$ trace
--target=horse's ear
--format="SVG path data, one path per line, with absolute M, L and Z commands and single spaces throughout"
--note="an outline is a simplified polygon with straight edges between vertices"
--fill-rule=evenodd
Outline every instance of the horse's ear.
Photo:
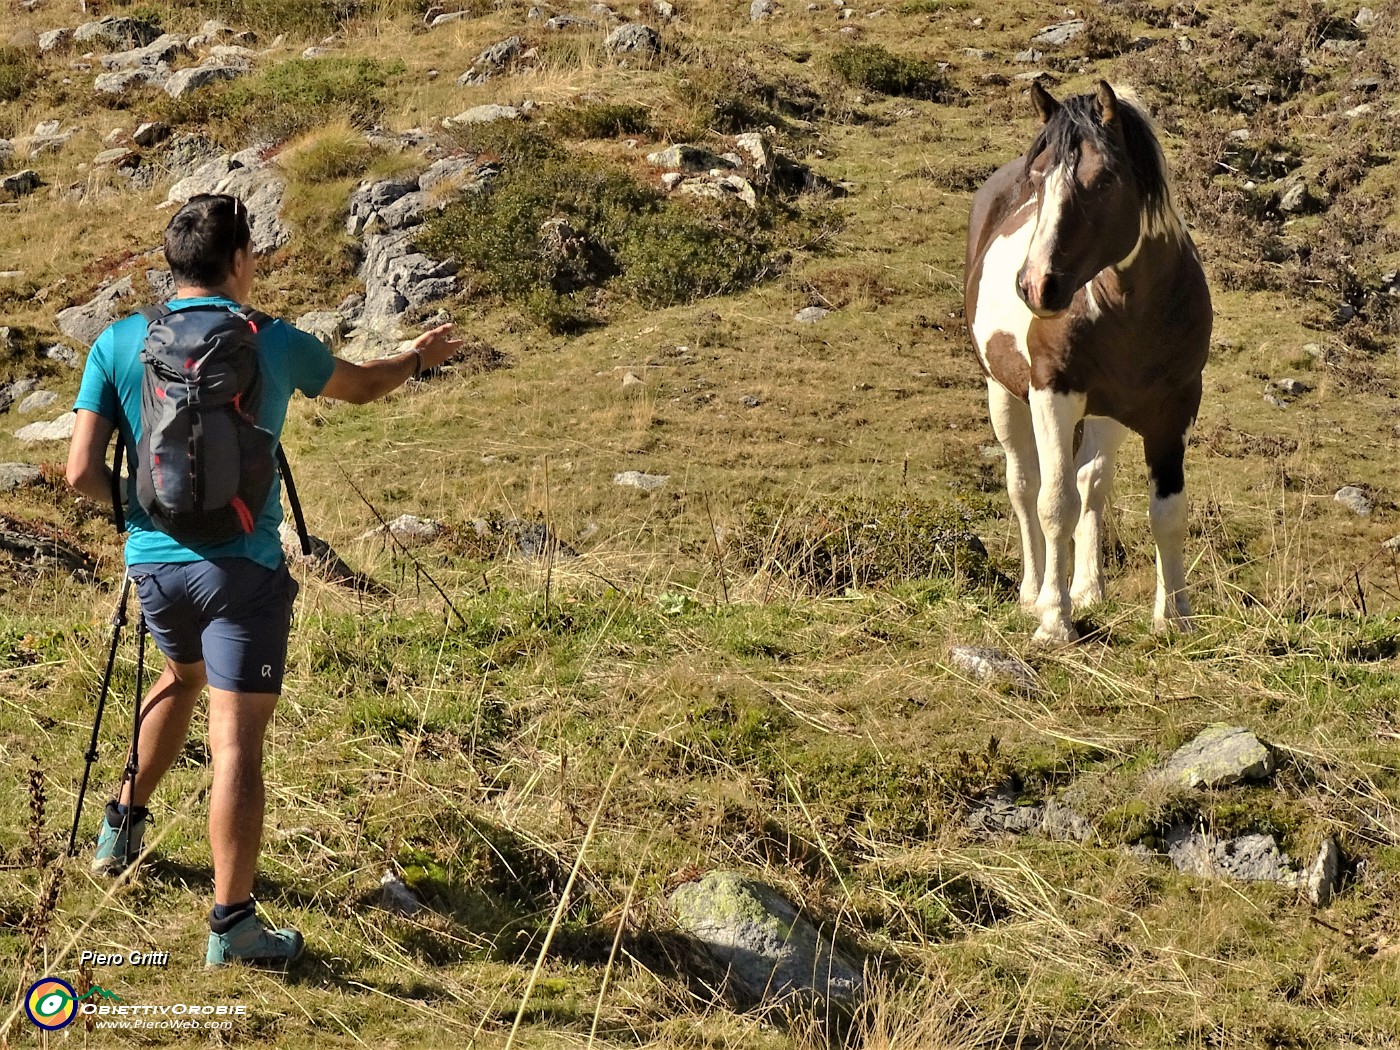
M 1032 82 L 1030 91 L 1033 104 L 1042 125 L 1048 123 L 1058 110 L 1060 104 L 1037 80 Z
M 1118 118 L 1118 99 L 1112 88 L 1106 80 L 1099 80 L 1095 102 L 1098 115 L 1103 125 L 1112 125 Z

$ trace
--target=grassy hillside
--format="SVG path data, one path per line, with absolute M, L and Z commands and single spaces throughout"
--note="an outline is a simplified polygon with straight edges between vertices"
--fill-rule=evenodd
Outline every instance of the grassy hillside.
M 761 22 L 732 0 L 677 0 L 656 60 L 611 56 L 601 29 L 548 30 L 524 2 L 115 3 L 8 6 L 0 34 L 0 136 L 20 144 L 0 175 L 32 167 L 45 185 L 0 207 L 0 323 L 13 330 L 0 381 L 33 374 L 63 399 L 42 414 L 0 413 L 0 460 L 43 464 L 44 482 L 0 496 L 4 515 L 60 534 L 98 558 L 99 584 L 6 561 L 0 596 L 0 989 L 7 1004 L 44 973 L 74 978 L 80 950 L 168 950 L 168 968 L 95 969 L 89 978 L 135 1002 L 240 1002 L 249 1013 L 222 1036 L 146 1032 L 139 1039 L 289 1046 L 1038 1047 L 1400 1047 L 1400 566 L 1383 541 L 1400 532 L 1395 478 L 1400 246 L 1400 21 L 1385 11 L 1360 30 L 1352 4 L 1095 2 L 1072 43 L 1019 62 L 1038 30 L 1069 15 L 1021 0 L 787 1 Z M 267 915 L 305 932 L 309 955 L 288 977 L 201 969 L 210 876 L 203 801 L 210 770 L 199 728 L 154 801 L 156 858 L 118 887 L 88 877 L 85 854 L 59 867 L 120 575 L 120 548 L 102 514 L 61 485 L 62 443 L 22 446 L 12 432 L 71 404 L 78 373 L 45 358 L 61 308 L 86 302 L 107 278 L 147 269 L 167 218 L 167 152 L 143 151 L 150 184 L 92 163 L 110 136 L 150 119 L 231 152 L 259 142 L 287 178 L 292 241 L 260 262 L 259 307 L 294 318 L 359 290 L 346 201 L 359 182 L 422 169 L 428 160 L 362 136 L 420 128 L 440 145 L 498 159 L 497 193 L 427 226 L 422 237 L 463 261 L 463 291 L 440 306 L 504 368 L 464 366 L 373 406 L 295 402 L 285 437 L 313 529 L 391 593 L 371 600 L 303 573 L 286 694 L 270 735 L 268 828 L 257 894 Z M 1217 317 L 1201 415 L 1187 461 L 1194 635 L 1155 637 L 1144 473 L 1132 442 L 1121 457 L 1108 600 L 1082 619 L 1079 646 L 1038 652 L 1011 588 L 1020 549 L 960 303 L 965 214 L 979 181 L 1031 141 L 1026 72 L 1043 70 L 1063 95 L 1105 78 L 1134 86 L 1158 118 L 1184 211 L 1210 275 Z M 677 932 L 665 900 L 675 886 L 718 866 L 761 876 L 868 959 L 874 992 L 847 1026 L 731 1010 Z M 40 55 L 38 34 L 105 15 L 135 16 L 187 35 L 213 17 L 255 34 L 252 72 L 175 100 L 151 87 L 104 99 L 90 89 L 106 49 L 77 44 Z M 1323 910 L 1276 886 L 1198 879 L 1134 850 L 1190 816 L 1220 835 L 1265 831 L 1304 863 L 1330 835 L 1347 857 L 1342 893 Z M 757 209 L 667 197 L 647 154 L 681 141 L 728 153 L 738 133 L 761 129 L 832 188 L 765 195 Z M 1191 792 L 1154 786 L 1151 773 L 1177 747 L 1217 720 L 1248 726 L 1277 749 L 1280 771 L 1264 786 Z M 513 216 L 565 213 L 625 264 L 594 289 L 560 293 L 504 235 Z M 967 808 L 1005 784 L 1026 804 L 1067 793 L 1094 828 L 1086 844 L 973 833 Z M 119 772 L 135 666 L 124 645 L 82 842 Z M 544 523 L 579 556 L 529 560 L 482 543 L 471 522 L 513 518 Z M 994 645 L 1029 661 L 1038 682 L 1029 692 L 971 680 L 948 659 L 951 645 Z M 404 512 L 440 519 L 450 531 L 412 557 L 364 532 Z M 537 54 L 473 87 L 456 83 L 483 49 L 515 33 Z M 440 126 L 470 106 L 536 103 L 511 132 Z M 431 906 L 412 919 L 380 909 L 380 877 L 392 870 Z M 980 536 L 988 555 L 941 553 L 927 538 L 962 531 Z M 46 119 L 73 135 L 29 160 L 23 142 Z M 1368 490 L 1375 509 L 1363 518 L 1331 498 L 1343 484 Z M 613 484 L 627 469 L 670 476 L 652 493 Z M 7 1045 L 38 1043 L 21 1011 L 0 1033 Z M 832 310 L 816 324 L 794 319 L 808 305 Z M 587 3 L 547 9 L 596 19 Z

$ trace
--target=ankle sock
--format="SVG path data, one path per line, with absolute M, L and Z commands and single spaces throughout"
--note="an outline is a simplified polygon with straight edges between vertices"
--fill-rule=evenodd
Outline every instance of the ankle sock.
M 251 898 L 241 903 L 228 905 L 216 903 L 213 908 L 212 918 L 216 921 L 222 921 L 237 913 L 253 909 L 253 901 Z
M 124 820 L 129 815 L 132 824 L 146 819 L 149 815 L 149 808 L 142 806 L 130 806 L 113 801 L 109 801 L 106 812 L 107 822 L 112 828 L 119 828 Z

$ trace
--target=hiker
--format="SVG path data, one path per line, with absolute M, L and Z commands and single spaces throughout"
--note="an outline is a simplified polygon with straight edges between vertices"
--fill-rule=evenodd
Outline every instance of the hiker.
M 396 355 L 358 365 L 335 357 L 318 339 L 282 321 L 247 313 L 256 267 L 247 208 L 234 195 L 206 194 L 193 198 L 174 215 L 164 233 L 164 250 L 175 285 L 174 296 L 152 321 L 138 314 L 113 323 L 92 344 L 75 404 L 76 420 L 67 463 L 67 480 L 74 489 L 95 501 L 112 501 L 115 489 L 105 454 L 115 431 L 128 453 L 130 474 L 123 500 L 129 528 L 124 560 L 152 638 L 165 658 L 165 667 L 144 700 L 135 774 L 107 806 L 91 868 L 101 874 L 119 874 L 137 853 L 148 822 L 147 802 L 183 747 L 199 694 L 209 685 L 208 738 L 214 773 L 209 800 L 209 830 L 214 872 L 214 895 L 206 962 L 211 967 L 234 961 L 290 963 L 305 946 L 299 931 L 265 927 L 256 914 L 252 891 L 264 816 L 262 757 L 266 730 L 281 690 L 293 602 L 298 588 L 285 563 L 278 528 L 282 518 L 280 487 L 270 462 L 261 483 L 271 488 L 262 504 L 251 509 L 232 499 L 242 531 L 217 543 L 183 542 L 154 522 L 139 488 L 162 461 L 158 452 L 141 464 L 143 381 L 149 368 L 141 359 L 148 338 L 172 340 L 188 368 L 201 353 L 221 354 L 215 339 L 187 349 L 171 334 L 219 325 L 246 340 L 244 361 L 254 360 L 261 394 L 251 416 L 233 399 L 241 420 L 271 434 L 271 448 L 277 447 L 292 391 L 362 404 L 381 397 L 422 372 L 443 365 L 461 346 L 446 324 L 424 333 Z M 192 477 L 192 442 L 161 446 L 185 456 L 184 485 L 202 493 L 214 485 L 242 484 L 239 479 Z M 198 462 L 215 463 L 215 423 L 205 415 L 194 429 L 211 452 Z M 147 414 L 173 410 L 160 400 L 168 387 L 157 384 Z

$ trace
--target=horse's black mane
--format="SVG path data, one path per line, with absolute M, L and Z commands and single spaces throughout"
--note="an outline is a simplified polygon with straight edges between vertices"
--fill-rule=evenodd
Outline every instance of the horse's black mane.
M 1160 214 L 1169 208 L 1170 188 L 1162 154 L 1149 120 L 1136 105 L 1119 95 L 1117 111 L 1127 149 L 1119 149 L 1099 116 L 1094 92 L 1065 98 L 1047 123 L 1042 125 L 1026 157 L 1027 168 L 1042 153 L 1049 149 L 1053 158 L 1072 162 L 1078 155 L 1083 143 L 1087 142 L 1102 155 L 1109 171 L 1118 171 L 1126 161 L 1147 214 Z

